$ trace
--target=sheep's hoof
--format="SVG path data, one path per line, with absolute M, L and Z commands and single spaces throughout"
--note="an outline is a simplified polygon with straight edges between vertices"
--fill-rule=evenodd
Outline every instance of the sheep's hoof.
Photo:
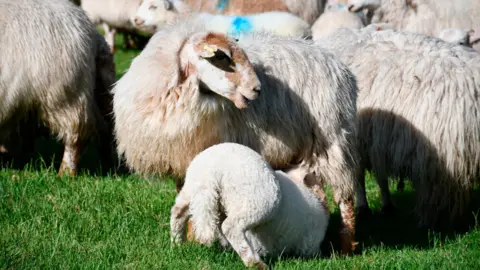
M 392 205 L 394 204 L 389 203 L 382 207 L 381 212 L 381 214 L 386 216 L 390 216 L 396 213 L 397 211 L 396 207 L 394 206 Z
M 363 219 L 370 218 L 372 216 L 372 212 L 370 208 L 367 206 L 361 206 L 363 207 L 358 207 L 356 210 L 356 215 L 357 219 Z
M 269 269 L 268 265 L 261 261 L 252 261 L 246 264 L 247 269 L 248 268 L 253 268 L 261 270 L 268 269 Z
M 76 169 L 70 168 L 62 163 L 60 167 L 59 171 L 57 175 L 60 176 L 70 176 L 72 177 L 76 175 Z

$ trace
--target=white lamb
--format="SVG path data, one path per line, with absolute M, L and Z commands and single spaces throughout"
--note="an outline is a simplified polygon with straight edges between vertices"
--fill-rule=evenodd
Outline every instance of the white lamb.
M 260 13 L 242 16 L 234 16 L 206 13 L 202 12 L 198 13 L 193 11 L 187 4 L 179 0 L 144 0 L 137 10 L 136 15 L 133 21 L 138 27 L 153 28 L 158 31 L 166 25 L 189 16 L 195 17 L 195 24 L 204 24 L 207 31 L 213 31 L 234 36 L 238 36 L 243 33 L 266 31 L 282 36 L 299 36 L 309 38 L 311 37 L 310 25 L 305 21 L 292 13 L 276 11 Z
M 208 148 L 194 158 L 187 170 L 185 184 L 176 199 L 175 205 L 171 208 L 171 240 L 177 244 L 186 240 L 186 223 L 189 215 L 193 225 L 193 230 L 196 240 L 203 244 L 211 245 L 218 237 L 223 245 L 230 244 L 240 257 L 246 266 L 267 267 L 260 257 L 265 255 L 276 256 L 283 254 L 290 254 L 300 256 L 312 256 L 320 254 L 320 245 L 324 238 L 329 219 L 329 212 L 322 195 L 316 196 L 312 190 L 302 183 L 298 183 L 292 180 L 282 171 L 274 171 L 261 155 L 250 148 L 236 143 L 221 143 Z

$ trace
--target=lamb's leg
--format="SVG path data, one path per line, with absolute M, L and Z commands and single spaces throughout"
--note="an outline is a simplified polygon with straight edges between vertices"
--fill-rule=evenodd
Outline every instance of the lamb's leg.
M 189 200 L 186 195 L 186 194 L 181 192 L 177 197 L 174 205 L 171 210 L 170 226 L 171 230 L 171 243 L 178 244 L 186 241 L 186 225 L 188 217 L 189 204 Z
M 259 255 L 253 248 L 247 239 L 245 233 L 249 228 L 253 224 L 245 224 L 245 219 L 227 217 L 222 225 L 222 231 L 226 238 L 233 248 L 241 258 L 243 262 L 246 267 L 255 267 L 259 269 L 268 269 L 268 267 L 261 259 Z
M 116 31 L 114 28 L 110 28 L 106 23 L 103 23 L 102 26 L 104 30 L 105 34 L 105 39 L 112 53 L 112 55 L 115 51 L 115 45 L 114 47 L 115 42 L 114 38 L 115 38 Z

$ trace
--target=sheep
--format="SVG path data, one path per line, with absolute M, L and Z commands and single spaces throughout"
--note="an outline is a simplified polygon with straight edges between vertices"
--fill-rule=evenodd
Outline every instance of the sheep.
M 192 23 L 200 23 L 204 24 L 206 30 L 227 34 L 238 37 L 239 35 L 250 32 L 263 31 L 269 31 L 278 35 L 293 36 L 299 36 L 307 38 L 311 38 L 311 33 L 310 26 L 302 19 L 290 13 L 284 12 L 268 12 L 244 16 L 237 16 L 217 15 L 206 13 L 192 13 L 190 8 L 184 3 L 180 1 L 171 2 L 172 6 L 164 5 L 164 3 L 170 3 L 166 0 L 145 0 L 138 8 L 134 22 L 140 26 L 152 28 L 159 30 L 167 24 L 174 23 L 176 20 L 185 18 L 187 16 L 195 16 L 196 20 Z M 150 8 L 153 6 L 157 7 L 154 9 Z
M 337 29 L 344 28 L 348 28 L 359 29 L 365 27 L 364 16 L 360 10 L 357 14 L 349 11 L 346 5 L 340 4 L 336 4 L 336 1 L 329 1 L 325 9 L 325 12 L 316 20 L 311 29 L 313 38 L 315 40 L 325 36 L 329 34 Z
M 69 1 L 43 0 L 44 1 L 24 0 L 13 1 L 0 0 L 0 10 L 4 11 L 0 23 L 0 31 L 3 35 L 0 39 L 0 94 L 0 138 L 7 139 L 23 117 L 30 114 L 36 115 L 63 142 L 65 147 L 59 175 L 75 175 L 79 156 L 84 143 L 95 134 L 103 141 L 108 135 L 108 124 L 101 114 L 106 113 L 111 105 L 107 100 L 112 98 L 109 87 L 115 82 L 115 68 L 112 56 L 104 39 L 96 30 L 82 10 Z
M 186 240 L 186 224 L 188 217 L 192 222 L 195 239 L 202 244 L 211 245 L 215 240 L 220 238 L 223 245 L 231 245 L 247 267 L 258 266 L 264 269 L 269 268 L 259 257 L 267 256 L 292 255 L 306 257 L 320 255 L 320 247 L 325 235 L 329 219 L 328 205 L 304 184 L 293 181 L 283 171 L 274 171 L 261 155 L 246 146 L 234 143 L 222 143 L 210 147 L 200 153 L 193 159 L 186 172 L 185 183 L 178 195 L 172 208 L 170 222 L 172 243 L 180 244 Z
M 435 227 L 445 221 L 452 225 L 456 218 L 464 214 L 469 202 L 474 180 L 479 177 L 480 143 L 478 137 L 480 130 L 480 104 L 476 93 L 480 90 L 480 55 L 470 48 L 445 42 L 437 38 L 419 34 L 387 30 L 378 32 L 347 29 L 341 29 L 324 38 L 316 41 L 319 45 L 333 53 L 348 65 L 357 78 L 359 90 L 357 105 L 357 128 L 361 167 L 365 169 L 372 169 L 381 191 L 383 211 L 387 213 L 394 209 L 388 187 L 388 176 L 411 179 L 416 195 L 416 210 L 420 227 Z M 365 195 L 364 179 L 360 178 L 356 199 L 358 213 L 369 213 L 368 205 Z M 446 212 L 445 218 L 439 219 Z
M 219 14 L 235 16 L 244 15 L 274 11 L 281 12 L 290 12 L 306 21 L 310 26 L 314 22 L 323 11 L 326 0 L 259 0 L 253 2 L 249 0 L 239 0 L 235 1 L 221 0 L 209 1 L 211 0 L 164 0 L 163 4 L 155 5 L 151 5 L 152 9 L 162 6 L 169 8 L 178 5 L 179 2 L 188 5 L 193 11 L 214 14 Z
M 135 46 L 134 38 L 136 38 L 140 45 L 144 41 L 149 37 L 143 37 L 135 32 L 144 32 L 148 34 L 151 33 L 151 29 L 137 27 L 132 23 L 132 19 L 134 16 L 136 11 L 142 0 L 81 0 L 81 7 L 87 14 L 90 20 L 96 25 L 101 25 L 105 33 L 105 38 L 109 46 L 112 53 L 115 51 L 114 38 L 117 31 L 123 33 L 124 39 L 124 44 L 127 48 Z
M 466 46 L 471 47 L 480 40 L 480 36 L 476 36 L 474 35 L 475 31 L 472 29 L 449 28 L 443 28 L 445 29 L 442 29 L 438 37 L 448 42 Z
M 129 69 L 113 88 L 114 100 L 115 133 L 118 153 L 125 158 L 126 166 L 140 174 L 147 175 L 168 173 L 181 179 L 194 156 L 211 145 L 223 142 L 233 142 L 243 144 L 261 153 L 275 169 L 288 171 L 294 175 L 296 170 L 304 170 L 315 175 L 319 180 L 326 179 L 333 189 L 335 202 L 339 204 L 342 217 L 342 233 L 343 253 L 353 250 L 355 220 L 353 202 L 356 175 L 358 166 L 356 149 L 355 110 L 357 88 L 355 78 L 345 65 L 310 41 L 295 37 L 280 37 L 265 32 L 243 35 L 237 43 L 223 34 L 204 32 L 202 24 L 193 24 L 187 19 L 170 25 L 155 34 L 140 55 L 134 59 Z M 177 191 L 183 183 L 177 180 Z M 257 91 L 262 93 L 263 98 L 258 98 Z
M 434 36 L 439 36 L 440 32 L 443 28 L 459 28 L 480 29 L 480 1 L 462 0 L 455 1 L 447 0 L 352 0 L 348 0 L 349 9 L 355 12 L 366 7 L 374 13 L 372 20 L 373 23 L 380 22 L 387 22 L 393 25 L 397 29 L 403 31 L 419 33 Z M 477 51 L 480 51 L 480 43 L 473 45 Z

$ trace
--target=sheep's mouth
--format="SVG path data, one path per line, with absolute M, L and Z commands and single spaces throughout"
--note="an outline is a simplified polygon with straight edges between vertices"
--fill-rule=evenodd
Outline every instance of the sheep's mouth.
M 223 97 L 228 99 L 233 102 L 238 109 L 243 109 L 248 107 L 248 106 L 255 98 L 250 99 L 242 94 L 238 93 L 237 95 L 229 97 Z M 221 97 L 220 95 L 213 91 L 204 83 L 200 81 L 199 86 L 199 91 L 202 96 L 206 97 L 217 98 Z

